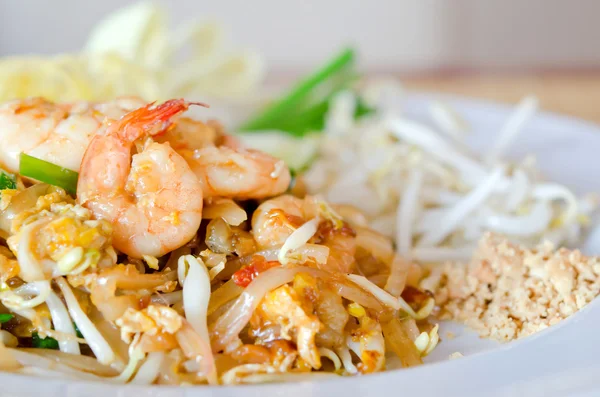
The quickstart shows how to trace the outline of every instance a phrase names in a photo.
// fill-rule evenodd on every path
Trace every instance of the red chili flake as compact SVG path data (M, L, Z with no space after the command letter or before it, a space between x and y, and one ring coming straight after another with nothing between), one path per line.
M266 261L265 257L258 255L254 255L249 265L243 267L239 270L233 274L232 278L235 284L242 287L247 287L253 279L261 273L273 267L280 266L280 263L277 261Z

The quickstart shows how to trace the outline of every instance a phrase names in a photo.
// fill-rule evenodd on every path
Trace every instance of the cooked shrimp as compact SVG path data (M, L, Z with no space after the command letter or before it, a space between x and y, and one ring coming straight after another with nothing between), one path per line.
M131 112L115 123L111 124L105 132L97 135L93 138L83 157L78 184L78 201L93 212L95 217L109 220L113 225L113 241L116 248L132 257L139 258L143 255L160 256L182 246L194 237L201 223L203 198L201 185L184 159L167 144L148 142L140 153L130 156L135 141L155 134L169 127L171 117L186 110L190 104L182 100L171 100L153 108L149 105Z
M0 167L10 172L16 173L19 169L19 153L25 153L45 160L72 170L78 171L85 150L94 134L103 127L107 121L118 119L130 111L146 104L142 100L135 98L121 98L114 101L99 103L80 102L67 104L57 104L41 98L29 98L10 101L0 106Z
M233 138L227 138L224 145L218 146L209 146L197 149L190 153L182 153L202 184L205 197L224 197L238 199L260 199L275 196L286 191L289 186L291 179L290 172L284 162L262 152L238 147Z
M255 211L252 218L252 228L254 237L261 249L282 246L290 235L299 227L322 212L318 201L313 197L308 196L302 199L289 195L283 195L263 202ZM319 225L317 232L310 241L315 243L324 245L330 248L327 269L342 272L350 272L355 264L356 240L354 231L347 223L343 222L339 225L334 225L333 221L325 216Z
M213 121L206 123L200 121L184 118L177 120L176 126L160 136L157 141L170 143L172 148L184 157L202 184L204 198L215 197L224 197L238 199L260 199L275 196L286 191L289 186L291 179L290 173L284 162L262 152L243 148L242 144L234 137L225 133L221 125Z
M108 102L98 103L81 102L62 104L55 103L39 98L32 98L12 101L0 106L0 142L4 142L0 149L0 167L10 172L19 172L19 153L25 153L75 171L79 171L83 154L94 135L104 130L106 125L117 120L129 112L144 106L145 102L137 97L127 97ZM202 183L205 198L215 196L242 199L256 199L270 197L284 192L288 187L291 179L289 171L283 162L263 153L251 150L244 150L235 138L224 133L221 126L213 122L205 123L187 118L181 118L157 138L158 143L170 143L172 148L185 158Z

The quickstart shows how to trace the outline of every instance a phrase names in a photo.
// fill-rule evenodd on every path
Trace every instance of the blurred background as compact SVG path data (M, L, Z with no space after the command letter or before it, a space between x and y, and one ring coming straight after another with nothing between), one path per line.
M313 68L344 45L352 44L360 53L360 69L370 74L399 76L408 88L441 91L508 102L514 102L527 93L538 94L544 108L599 121L600 113L596 104L600 102L600 52L597 41L600 36L600 1L520 0L487 1L475 0L322 0L318 2L266 0L240 1L232 0L206 1L179 0L158 2L169 12L170 23L175 26L193 18L218 21L227 25L231 41L241 47L254 49L266 59L267 79L284 81ZM131 2L116 0L90 1L62 0L0 1L0 55L45 54L77 51L83 47L94 24L114 10Z

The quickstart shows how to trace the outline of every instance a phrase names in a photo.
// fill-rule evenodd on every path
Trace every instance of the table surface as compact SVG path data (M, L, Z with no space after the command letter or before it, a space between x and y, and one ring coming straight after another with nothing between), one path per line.
M508 103L515 103L525 95L534 94L540 99L541 106L544 110L561 113L595 122L600 124L600 72L580 72L576 73L516 74L495 75L468 73L422 76L406 76L401 78L406 88L412 90L441 92Z

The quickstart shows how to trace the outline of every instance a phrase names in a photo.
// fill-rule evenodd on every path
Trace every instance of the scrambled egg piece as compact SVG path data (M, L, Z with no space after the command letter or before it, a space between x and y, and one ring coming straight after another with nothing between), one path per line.
M80 273L90 267L100 266L110 266L116 263L116 254L111 244L112 227L109 222L102 220L92 220L90 211L78 205L63 191L58 189L48 194L39 197L35 206L18 214L12 222L12 236L7 239L7 243L13 252L18 253L19 244L23 241L27 241L34 256L44 264L43 272L49 277ZM31 224L40 221L39 226L34 228L26 228ZM19 275L27 281L26 275Z
M121 317L116 320L116 325L120 327L122 341L130 344L135 334L144 334L150 336L165 334L173 335L180 330L183 324L182 317L174 310L167 306L157 305L150 305L142 310L137 310L129 308Z
M288 340L295 340L300 358L314 368L318 370L321 366L320 356L315 341L316 335L322 329L322 325L317 316L313 315L313 305L309 297L299 293L295 288L285 285L268 293L262 301L251 320L255 333L261 334L261 329L272 327L279 327L278 334L273 339L281 338ZM295 286L301 283L309 283L315 286L315 280L309 276L299 274L294 281Z
M482 239L473 260L468 264L447 264L434 269L430 275L421 283L421 287L435 292L435 299L441 308L441 318L459 320L477 331L480 335L504 342L530 335L557 323L579 310L594 299L600 292L600 262L599 258L585 257L578 250L573 251L563 248L556 250L549 242L533 249L515 245L497 236L488 233Z

